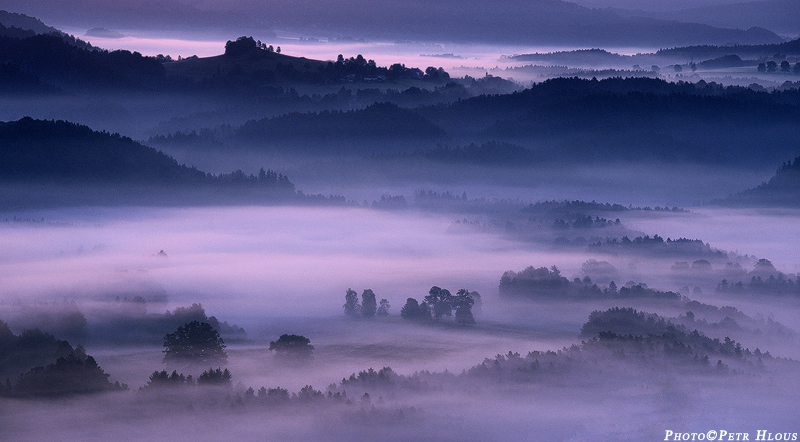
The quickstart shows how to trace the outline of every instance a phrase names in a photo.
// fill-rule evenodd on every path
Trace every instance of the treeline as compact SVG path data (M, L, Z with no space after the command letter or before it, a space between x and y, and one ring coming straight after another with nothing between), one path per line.
M719 57L731 54L746 55L752 54L756 56L761 56L765 54L791 54L796 55L800 54L800 38L782 43L755 45L744 45L740 44L720 46L712 45L699 45L661 49L655 55L674 56L679 56L685 58L704 58Z
M345 303L343 306L345 315L355 318L363 317L366 318L372 318L376 316L388 316L391 305L388 300L384 298L380 300L379 306L375 293L370 289L366 289L362 292L361 301L359 304L357 292L348 287L345 296Z
M779 296L800 297L800 274L794 275L788 275L778 271L770 261L766 259L759 259L755 264L754 268L749 273L740 268L738 274L729 271L729 276L732 280L724 279L717 285L716 289L717 293L734 294L774 295ZM732 281L739 279L736 283Z
M411 110L404 109L392 103L376 103L359 110L341 111L336 110L313 113L291 113L276 117L249 121L238 130L235 136L240 141L269 145L274 140L282 141L293 140L305 143L313 141L317 144L332 144L337 147L341 140L361 140L367 142L390 139L395 140L421 139L426 140L441 138L445 136L443 131Z
M617 299L647 298L676 300L681 298L678 293L668 291L664 292L651 289L642 283L637 284L631 283L619 288L613 280L609 283L607 287L602 289L587 276L582 279L577 277L571 280L561 275L560 271L556 266L535 268L531 266L519 272L507 271L501 276L499 287L499 293L502 297L545 301L566 300Z
M711 247L708 243L698 239L678 238L674 240L670 238L665 239L655 233L652 237L648 235L638 236L632 239L625 235L621 239L613 238L598 241L589 245L588 251L616 254L621 253L644 253L665 256L685 256L702 257L710 259L723 260L729 259L728 253Z

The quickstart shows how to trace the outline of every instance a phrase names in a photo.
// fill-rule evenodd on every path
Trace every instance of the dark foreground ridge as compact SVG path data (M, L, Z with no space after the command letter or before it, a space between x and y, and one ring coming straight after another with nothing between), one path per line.
M94 131L88 127L64 121L43 121L26 117L16 121L0 123L0 180L4 185L0 197L0 207L9 208L30 207L30 196L36 195L36 204L45 206L66 205L150 204L154 205L229 204L244 203L257 204L287 202L300 203L327 201L339 204L343 199L303 195L285 175L262 168L257 175L244 173L240 170L225 174L213 174L180 164L173 158L157 150L116 134Z

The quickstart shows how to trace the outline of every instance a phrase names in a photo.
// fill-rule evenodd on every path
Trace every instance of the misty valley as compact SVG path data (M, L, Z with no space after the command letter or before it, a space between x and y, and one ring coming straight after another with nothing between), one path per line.
M209 24L208 34L171 35L163 44L190 44L218 38L216 31L254 33L221 41L212 55L157 55L97 46L131 42L129 32L160 42L151 25L129 16L132 29L108 24L76 37L23 13L0 11L0 441L274 440L633 441L656 440L797 440L800 389L800 50L796 29L772 16L769 28L675 21L684 15L584 6L554 0L525 26L507 10L458 9L459 27L434 12L409 22L415 38L382 26L380 16L362 26L363 37L323 33L342 25L337 14L320 26L317 5L303 19L276 10L276 32L267 32L233 12L206 15L205 6L181 4L182 17ZM469 29L482 13L486 23L507 23L514 36ZM361 48L364 54L316 56L341 49ZM121 11L97 5L107 24ZM63 11L63 25L84 26L83 21ZM556 23L582 23L570 33Z

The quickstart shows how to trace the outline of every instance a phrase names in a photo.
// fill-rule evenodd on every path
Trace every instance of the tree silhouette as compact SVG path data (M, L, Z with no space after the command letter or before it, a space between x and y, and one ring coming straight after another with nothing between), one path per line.
M381 299L380 302L380 306L378 307L377 314L379 316L388 316L389 314L389 308L391 307L389 301L386 299Z
M348 287L345 298L347 302L343 305L346 316L356 317L359 315L361 307L358 302L358 297L357 292Z
M209 368L209 370L205 371L199 376L197 381L198 385L230 386L232 376L230 372L227 368L223 370L219 367L216 369Z
M474 304L474 300L467 289L460 289L455 297L452 297L451 303L455 309L455 321L460 324L474 324L475 322L471 309Z
M365 317L374 317L376 313L377 307L376 295L374 293L371 289L365 289L362 294L361 314Z
M420 304L415 298L408 298L406 304L401 309L401 317L405 319L424 321L431 319L431 313L430 309L426 303Z
M165 370L159 371L154 371L150 376L147 384L139 389L140 391L169 387L177 387L193 385L193 380L191 375L186 376L181 373L180 374L174 370L171 375Z
M424 298L426 303L430 306L433 312L434 318L438 320L442 316L452 316L451 294L448 290L435 286L433 286L429 291L429 295Z
M218 332L209 324L205 322L192 321L180 327L174 332L164 336L164 363L176 363L182 365L196 365L223 364L227 363L227 356L224 343Z
M277 341L270 341L269 351L275 351L277 356L285 359L306 360L311 358L314 347L310 343L311 340L301 335L287 334L282 334Z
M773 61L768 61L766 64L767 73L768 72L774 72L777 70L778 66L777 62Z

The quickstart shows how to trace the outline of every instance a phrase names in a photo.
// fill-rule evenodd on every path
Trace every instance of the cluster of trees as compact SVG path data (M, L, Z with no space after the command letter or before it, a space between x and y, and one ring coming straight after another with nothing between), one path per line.
M73 348L69 343L37 329L28 330L17 336L12 333L6 322L0 320L0 381L0 396L29 397L52 397L126 390L127 386L118 382L112 383L108 380L109 376L98 365L95 359L86 353L82 347Z
M449 290L441 288L437 286L433 286L429 291L429 293L424 299L422 303L413 298L408 298L405 305L401 308L401 316L405 319L420 321L440 320L443 316L450 317L455 313L455 322L459 324L474 324L475 320L471 309L480 298L479 292L471 292L466 289L461 289L453 296Z
M350 317L360 317L371 318L375 316L388 316L391 305L388 300L384 298L378 303L375 293L370 289L366 289L362 292L360 305L359 302L357 292L348 287L345 297L345 303L343 306L345 314Z
M302 335L288 334L282 334L277 341L271 341L269 347L269 351L275 351L277 357L288 361L301 362L305 362L311 359L314 347L310 343L310 339Z
M506 271L501 277L499 287L499 294L506 297L545 300L576 299L641 298L680 299L680 294L670 291L664 292L651 289L644 283L635 284L631 281L620 289L612 279L607 287L602 289L587 276L582 279L577 277L571 280L561 275L560 270L554 265L549 268L545 267L537 268L530 266L520 272Z
M326 81L356 81L373 82L394 81L405 79L427 80L434 82L446 82L450 80L450 75L441 67L437 68L432 66L427 67L424 72L418 68L407 68L404 64L396 63L387 68L377 66L374 60L367 60L360 53L355 57L346 58L340 53L335 62L329 62L318 70Z
M615 307L604 311L595 311L590 314L589 319L582 327L581 335L587 337L597 337L601 339L618 339L626 337L657 337L673 341L675 346L679 346L697 353L712 353L717 355L740 358L753 356L770 358L769 352L762 352L757 347L753 352L726 336L723 340L708 337L695 330L691 331L683 325L676 324L656 314L638 311L632 308Z
M800 75L800 61L792 65L786 60L782 60L779 65L776 61L769 61L765 63L759 63L757 67L757 71L764 73L775 73L779 72L785 74L792 73L796 75Z
M281 52L280 47L277 47L277 50L271 45L254 40L253 37L242 36L233 41L228 40L226 43L224 55L229 56L234 56L263 53Z
M163 362L169 365L177 365L182 367L204 365L227 364L227 354L225 350L226 346L218 331L206 322L192 321L178 327L174 332L164 335L163 351L164 355Z
M673 67L674 72L678 73L683 71L683 66L679 64L675 64ZM688 64L688 68L693 72L697 71L697 66L695 62L691 62Z
M727 279L723 279L717 286L717 293L742 294L765 294L781 296L791 296L800 297L800 274L793 279L779 272L778 275L770 275L766 277L756 276L751 276L748 283L741 281L734 283L730 283Z
M169 366L179 366L185 368L214 365L223 365L227 363L226 346L218 331L207 322L192 321L178 327L174 332L164 335L163 351L164 355L163 362ZM304 336L291 334L282 334L277 341L270 341L269 351L275 351L279 358L290 360L306 361L311 358L314 347L310 344L310 340ZM216 374L212 372L206 376L212 379ZM202 374L197 382L204 383ZM187 382L191 383L191 378Z
M560 218L553 221L553 228L562 230L571 228L576 229L600 228L615 225L620 225L621 223L620 219L611 220L597 216L593 217L591 215L577 214L573 220L568 219L566 220Z

